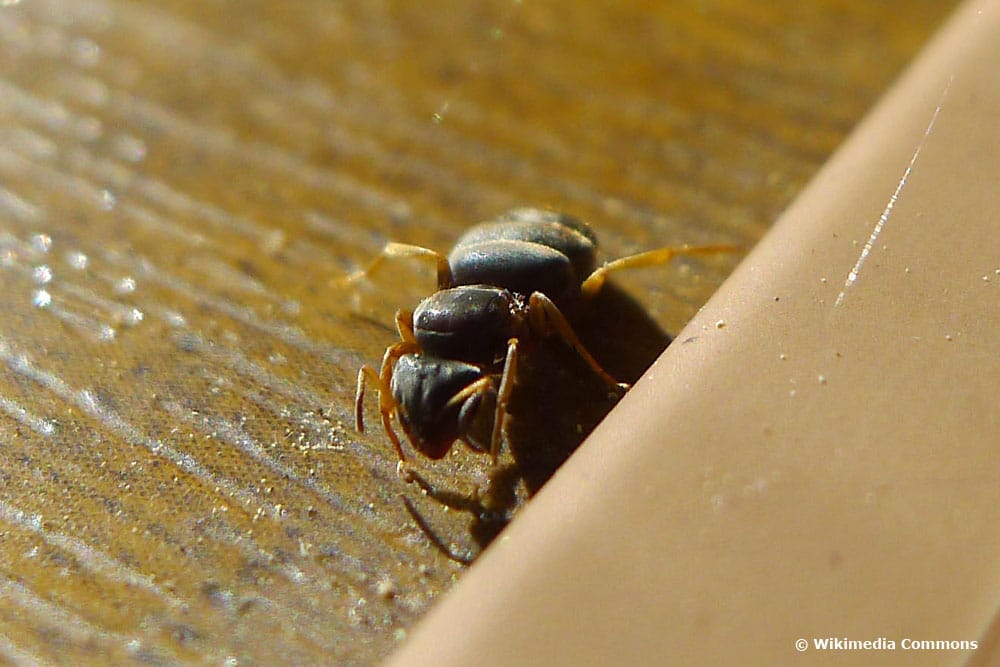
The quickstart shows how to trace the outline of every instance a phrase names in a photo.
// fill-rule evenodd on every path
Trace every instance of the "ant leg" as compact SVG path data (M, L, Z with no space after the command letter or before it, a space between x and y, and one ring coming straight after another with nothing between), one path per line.
M620 258L606 263L591 273L582 283L581 290L586 297L592 296L598 292L605 282L608 272L624 269L654 266L669 262L673 257L683 255L708 255L722 253L738 252L742 250L740 246L722 245L694 246L664 247Z
M401 464L406 461L400 440L391 425L390 417L397 407L391 395L390 386L370 366L366 365L359 369L355 402L355 414L356 428L361 434L365 432L363 417L363 404L366 380L376 383L379 393L379 409L383 427L392 442Z
M368 380L380 385L380 376L369 366L364 364L358 372L356 389L355 406L355 424L356 430L360 433L365 433L363 404L366 382Z
M447 258L433 250L413 245L389 242L366 268L353 272L346 277L333 281L334 286L345 286L376 274L383 265L387 259L404 258L415 258L433 261L436 265L438 289L445 289L452 286L452 274Z
M538 332L544 334L548 332L550 327L561 337L563 341L575 350L580 356L605 383L617 391L628 391L629 385L625 383L620 383L608 374L593 357L578 338L568 321L555 304L546 296L539 292L534 292L529 299L529 315L532 327Z
M516 379L518 339L512 337L508 342L508 350L497 396L493 427L491 431L490 446L490 451L492 465L496 466L502 438L504 424L508 410L508 405L511 392ZM492 385L490 378L482 378L467 387L450 399L449 404L467 400L477 393L486 393L491 389ZM467 440L463 438L463 442L472 449L482 451Z
M382 363L380 367L379 380L384 388L389 388L391 384L394 367L399 358L407 354L416 353L421 350L414 340L404 340L388 347L384 354ZM391 391L388 395L391 397Z
M384 355L378 379L380 389L379 396L379 407L383 426L392 441L400 460L400 469L397 471L403 479L409 477L401 467L407 462L399 439L391 425L390 416L397 411L397 404L391 392L392 375L396 363L401 356L420 351L415 342L403 341L388 347Z
M446 410L447 409L463 403L477 394L481 395L486 393L492 388L492 383L490 377L484 377L470 384L451 397L445 405Z
M380 371L376 373L374 369L366 365L359 370L357 381L355 404L355 427L362 434L365 430L363 412L363 404L367 380L377 385L379 395L379 410L383 428L393 444L401 465L405 464L406 460L400 439L392 427L391 417L396 411L398 406L391 392L392 371L397 360L405 354L418 351L415 343L404 341L388 347L384 355ZM404 477L401 471L399 476Z
M402 341L404 342L416 344L416 339L414 331L413 312L411 311L398 310L395 315L395 319L397 331Z
M475 398L480 398L494 389L492 377L484 377L473 382L452 396L446 404L444 408L452 408L460 405L460 419L464 420L469 417L466 412L473 404L469 402ZM494 465L496 462L496 452L498 433L495 422L491 437L491 449ZM465 437L459 437L463 442L473 450L482 451L479 447L475 446ZM497 415L501 415L498 398Z
M497 401L492 434L490 452L493 467L497 465L504 424L506 419L509 399L516 379L518 350L518 339L512 337L508 342L508 350L497 396Z

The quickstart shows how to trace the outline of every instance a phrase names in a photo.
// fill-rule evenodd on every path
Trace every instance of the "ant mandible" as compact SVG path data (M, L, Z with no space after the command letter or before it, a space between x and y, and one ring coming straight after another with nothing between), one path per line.
M388 258L420 258L434 261L437 269L437 292L422 300L413 311L398 311L395 318L400 341L386 348L379 372L366 365L358 372L355 408L356 430L364 432L363 403L367 381L377 385L382 424L398 455L401 477L407 463L402 444L391 423L394 415L412 447L430 459L441 459L458 439L476 451L488 452L495 466L503 437L509 400L517 370L520 342L534 336L559 335L614 392L625 392L629 385L615 381L596 361L577 336L563 311L574 314L586 300L598 293L611 271L662 264L679 255L705 255L738 250L732 246L665 247L627 256L596 266L597 237L588 225L568 215L532 208L512 209L494 221L477 224L460 237L447 257L427 248L390 242L366 268L347 277L346 283L372 276ZM486 443L481 432L483 411L493 411L492 426Z

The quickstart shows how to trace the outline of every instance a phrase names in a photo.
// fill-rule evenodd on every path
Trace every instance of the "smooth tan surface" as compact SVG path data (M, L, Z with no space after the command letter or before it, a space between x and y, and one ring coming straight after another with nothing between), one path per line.
M995 152L1000 143L1000 5L987 1L969 3L875 110L667 352L396 656L395 665L770 664L957 664L995 660L994 618L1000 605L1000 412L997 406L1000 279L1000 171ZM897 642L897 650L817 651L812 640L828 637ZM976 640L982 652L902 650L904 640ZM800 654L793 643L801 637L810 645Z
M582 216L597 229L604 258L666 244L731 242L752 246L903 67L950 8L940 0L878 2L709 0L595 3L560 0L436 1L0 0L0 574L0 662L43 664L203 663L208 664L371 664L383 658L465 569L435 549L402 504L408 498L457 555L475 555L545 476L537 472L566 454L612 405L603 386L557 343L530 355L516 393L503 479L491 479L488 513L468 504L473 488L487 484L489 464L459 447L446 461L418 463L433 484L471 512L449 508L397 479L391 446L378 428L359 436L352 427L355 374L394 341L393 311L415 305L434 284L425 267L397 266L358 289L335 289L331 282L368 261L388 239L446 249L469 224L514 206L543 205ZM611 371L636 378L720 283L738 256L620 275L614 282L635 299L601 299L580 328Z

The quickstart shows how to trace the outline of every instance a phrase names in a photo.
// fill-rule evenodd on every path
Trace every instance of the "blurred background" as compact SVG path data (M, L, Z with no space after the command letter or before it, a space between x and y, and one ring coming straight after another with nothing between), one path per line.
M389 239L445 251L466 227L517 206L540 206L575 214L595 226L605 259L668 244L754 244L946 16L953 3L937 0L877 2L707 0L573 3L566 0L290 2L91 0L0 0L0 456L0 659L13 664L203 663L208 664L373 663L385 656L589 430L613 404L570 353L548 342L534 347L512 407L511 442L499 473L461 447L441 462L418 462L426 488L398 480L392 446L378 427L359 435L352 427L356 373L396 340L392 316L434 290L429 267L401 261L371 280L347 288L335 281L367 263ZM633 380L723 280L739 257L721 257L624 274L577 326L609 371Z

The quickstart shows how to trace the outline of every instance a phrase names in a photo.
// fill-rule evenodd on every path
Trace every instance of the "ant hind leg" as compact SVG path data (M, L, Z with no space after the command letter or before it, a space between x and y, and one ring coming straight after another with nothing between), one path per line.
M740 246L724 245L712 245L710 246L692 246L664 247L624 257L608 262L594 270L582 283L581 290L585 297L590 297L596 294L601 288L610 272L625 269L655 266L667 263L676 256L712 255L713 254L738 252L742 250Z
M385 245L380 254L376 256L366 268L354 272L343 278L334 280L332 284L336 287L340 287L352 284L362 279L374 276L382 267L387 259L406 258L414 258L433 261L436 266L438 289L445 289L452 286L452 274L447 258L433 250L419 246L390 242Z

